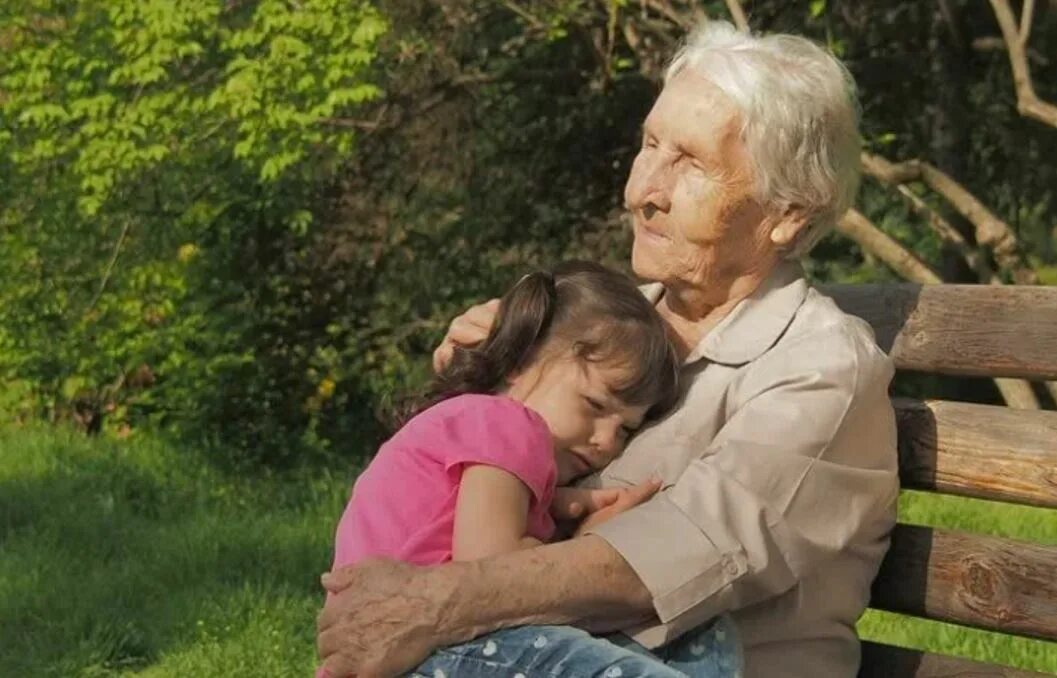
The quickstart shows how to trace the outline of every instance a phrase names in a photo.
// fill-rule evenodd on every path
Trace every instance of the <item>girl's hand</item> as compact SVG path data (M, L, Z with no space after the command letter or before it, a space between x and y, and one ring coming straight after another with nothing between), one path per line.
M624 512L649 500L661 489L662 481L655 477L630 488L623 488L616 490L618 497L612 502L596 511L589 513L577 529L573 536L582 536L588 530Z
M622 491L621 489L591 489L572 487L557 487L555 493L550 509L551 516L557 521L580 520L612 504L618 500Z

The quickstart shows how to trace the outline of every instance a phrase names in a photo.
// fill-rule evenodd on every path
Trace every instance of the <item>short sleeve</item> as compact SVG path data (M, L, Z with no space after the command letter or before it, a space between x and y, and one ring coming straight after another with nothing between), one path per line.
M442 427L444 464L446 472L460 474L467 465L484 464L505 470L519 478L530 490L537 504L548 504L552 498L557 472L550 432L542 418L536 413L515 400L501 396L475 395L463 395L440 405L443 409L438 423Z

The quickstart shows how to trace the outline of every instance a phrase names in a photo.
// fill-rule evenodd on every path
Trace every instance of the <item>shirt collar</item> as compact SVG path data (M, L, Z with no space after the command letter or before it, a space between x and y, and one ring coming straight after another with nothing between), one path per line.
M784 262L775 269L753 294L743 300L704 337L685 359L684 366L705 358L713 362L731 365L740 365L754 360L774 345L787 328L806 297L808 288L801 266L796 262ZM664 291L662 283L654 283L643 287L644 294L656 305Z

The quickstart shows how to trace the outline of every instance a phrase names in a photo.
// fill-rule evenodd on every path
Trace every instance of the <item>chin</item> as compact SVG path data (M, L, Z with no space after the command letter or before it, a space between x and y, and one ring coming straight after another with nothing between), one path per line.
M631 268L635 275L641 279L652 282L661 281L663 276L664 267L660 265L660 258L659 253L643 245L637 237L632 247L631 262Z

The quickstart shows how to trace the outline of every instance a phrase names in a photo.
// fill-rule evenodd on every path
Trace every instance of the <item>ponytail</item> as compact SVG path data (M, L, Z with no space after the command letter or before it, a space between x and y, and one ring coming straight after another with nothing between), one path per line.
M489 335L485 341L473 348L457 347L450 362L434 380L423 397L416 400L399 415L397 425L401 425L416 414L441 401L466 393L493 393L501 388L505 379L530 362L546 335L552 320L557 300L557 291L554 276L548 272L536 271L525 276L502 298L497 316Z
M556 300L556 291L554 278L550 273L538 271L524 276L501 301L495 324L489 336L479 349L489 375L479 375L489 383L487 390L491 391L500 386L503 379L527 363L546 332L552 319Z

